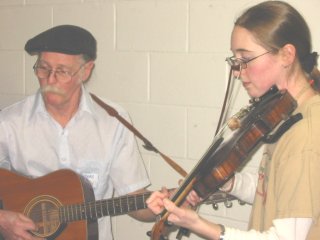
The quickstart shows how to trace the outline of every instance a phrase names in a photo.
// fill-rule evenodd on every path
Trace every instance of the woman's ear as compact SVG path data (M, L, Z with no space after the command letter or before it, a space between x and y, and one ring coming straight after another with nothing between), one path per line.
M286 67L290 66L294 61L296 57L296 48L291 44L285 44L280 50L280 55L282 63L283 66Z

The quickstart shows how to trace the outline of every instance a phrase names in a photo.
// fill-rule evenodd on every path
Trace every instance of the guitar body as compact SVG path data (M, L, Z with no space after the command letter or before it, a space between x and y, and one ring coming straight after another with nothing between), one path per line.
M98 240L98 227L97 220L83 220L66 223L50 225L50 216L40 220L36 216L44 217L40 214L34 214L45 208L50 213L51 210L55 211L61 205L76 204L95 200L93 190L89 182L84 178L72 171L66 169L56 171L42 177L34 179L19 175L4 169L0 169L0 209L7 210L23 213L29 217L37 224L38 228L42 228L40 237L45 237L46 239L69 240ZM47 228L43 227L47 223Z
M35 222L38 230L31 233L36 236L48 240L98 240L98 228L97 219L107 216L116 216L147 208L146 200L150 197L151 192L146 192L130 195L126 195L109 199L104 199L95 201L93 190L89 181L71 170L63 169L38 178L32 179L0 168L0 209L23 213ZM224 202L235 199L226 194L217 192L211 196L208 202L216 204L220 202ZM159 230L158 234L161 235L163 232ZM0 240L4 240L2 236L0 235ZM165 225L165 220L162 224Z

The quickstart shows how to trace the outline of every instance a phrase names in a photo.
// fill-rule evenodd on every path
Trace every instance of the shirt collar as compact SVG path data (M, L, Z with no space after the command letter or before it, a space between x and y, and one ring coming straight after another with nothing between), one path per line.
M79 113L79 116L85 113L86 112L93 116L94 116L94 109L92 100L89 93L84 86L85 85L82 85L81 90L81 97L80 99L79 108L77 112L77 116ZM39 88L35 95L35 96L34 106L33 107L31 116L35 116L39 114L43 114L49 116L49 114L46 109L45 106L42 96L41 91Z

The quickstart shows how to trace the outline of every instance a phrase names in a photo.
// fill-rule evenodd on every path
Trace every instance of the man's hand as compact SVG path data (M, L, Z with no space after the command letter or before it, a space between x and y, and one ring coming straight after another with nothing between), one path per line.
M1 210L0 213L0 231L2 236L7 240L38 240L43 239L34 236L29 232L31 231L36 231L36 226L32 220L23 215L23 214L10 211Z

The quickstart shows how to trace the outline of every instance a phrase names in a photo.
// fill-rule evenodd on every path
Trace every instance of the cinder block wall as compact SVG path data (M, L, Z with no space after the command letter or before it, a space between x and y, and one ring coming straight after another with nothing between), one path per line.
M0 67L1 71L0 90L0 109L36 91L38 84L32 70L35 58L27 55L23 50L25 42L36 34L53 26L64 24L75 24L86 28L94 34L98 42L98 57L93 75L87 86L93 92L103 97L111 99L123 105L129 112L136 127L160 150L171 157L187 171L191 171L211 143L213 138L223 100L228 72L224 59L231 54L229 43L230 34L234 20L243 9L258 2L249 0L93 0L0 0ZM164 162L158 155L145 151L139 142L144 160L152 181L151 190L159 189L163 186L176 187L181 177ZM246 229L250 211L250 205L241 206L235 201L232 208L227 208L222 204L217 211L209 205L202 206L199 210L204 217L231 226ZM115 240L137 239L148 239L145 234L154 225L136 221L125 215L113 218ZM312 30L315 51L320 49L319 14L320 0L290 0L289 2L298 8L306 18ZM248 97L241 89L232 108L236 110L248 103ZM244 170L253 171L257 168L259 160L258 153L246 166ZM189 239L201 239L197 236L192 234Z

